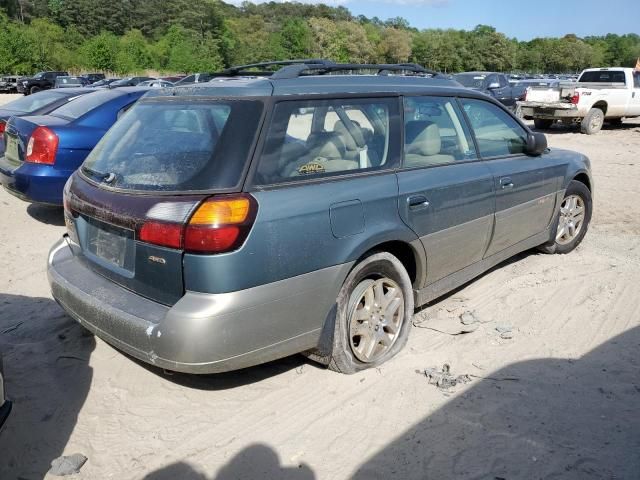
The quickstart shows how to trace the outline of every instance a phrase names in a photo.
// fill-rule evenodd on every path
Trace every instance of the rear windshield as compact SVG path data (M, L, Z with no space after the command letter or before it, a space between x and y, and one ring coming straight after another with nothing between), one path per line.
M82 168L84 174L95 181L102 182L111 187L130 190L155 191L182 191L228 189L238 186L252 144L257 132L263 106L261 101L253 100L181 101L161 99L138 103L111 128L86 159Z
M74 85L83 83L83 79L82 79L78 77L57 77L56 80L56 84L74 84Z
M51 113L51 115L63 117L65 118L76 119L80 117L99 106L112 99L122 95L120 92L107 90L93 92L85 95L81 98L73 102L68 103L58 108Z
M454 79L465 87L470 88L482 88L486 77L486 75L462 74L454 75Z
M625 71L589 71L583 73L580 78L578 82L599 83L618 83L625 84Z
M39 92L35 94L23 97L0 107L2 109L30 113L34 112L67 96L67 94L51 91L45 91L43 92Z

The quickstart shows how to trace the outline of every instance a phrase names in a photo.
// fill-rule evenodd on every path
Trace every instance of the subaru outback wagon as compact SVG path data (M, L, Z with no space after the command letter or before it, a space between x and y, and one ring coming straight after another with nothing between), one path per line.
M53 296L72 317L105 341L139 359L169 370L197 373L223 372L302 352L338 371L348 373L381 364L403 349L409 335L414 307L435 299L517 253L534 247L565 254L582 242L592 214L590 163L584 155L547 148L545 136L531 131L495 100L413 65L347 65L309 62L286 64L274 73L255 74L238 67L203 85L158 90L148 94L111 128L65 187L65 215L68 232L51 250L47 264Z

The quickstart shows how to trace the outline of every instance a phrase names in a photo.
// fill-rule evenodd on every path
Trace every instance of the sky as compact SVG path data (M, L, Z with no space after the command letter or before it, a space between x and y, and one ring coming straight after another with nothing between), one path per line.
M420 29L429 28L449 28L470 30L479 24L488 24L510 37L514 37L520 40L529 40L536 37L562 36L568 33L573 33L580 37L592 35L635 33L640 34L640 0L475 0L326 0L322 2L311 0L302 0L306 3L323 3L336 6L341 5L347 8L355 15L376 16L383 20L398 16L406 18L412 26ZM239 4L241 0L231 0L231 3ZM263 0L252 0L257 3Z

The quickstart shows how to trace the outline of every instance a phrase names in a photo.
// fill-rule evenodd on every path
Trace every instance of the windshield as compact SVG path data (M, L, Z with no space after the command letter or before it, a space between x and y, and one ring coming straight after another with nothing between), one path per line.
M257 132L263 106L261 101L244 100L205 102L163 100L138 103L112 127L89 155L83 165L82 172L88 177L98 182L111 178L108 186L131 190L158 191L179 191L229 189L239 184L250 149Z
M0 108L12 111L31 113L55 102L67 96L68 95L52 91L45 91L20 98L1 107Z
M33 77L33 79L42 79L44 77L45 73L46 72L38 72L40 73L36 73Z
M454 75L454 79L465 87L470 88L483 88L484 82L486 75L462 74Z
M589 71L583 73L578 82L597 83L618 83L625 84L625 71Z
M101 91L93 92L86 95L76 101L68 103L53 111L51 115L63 117L65 118L76 119L108 101L121 95L118 91L102 90Z

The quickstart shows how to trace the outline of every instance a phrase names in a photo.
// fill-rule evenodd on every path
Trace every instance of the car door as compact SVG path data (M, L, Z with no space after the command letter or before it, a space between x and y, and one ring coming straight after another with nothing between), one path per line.
M495 221L490 244L485 256L490 256L543 231L550 225L556 202L556 194L563 176L563 166L549 155L529 156L525 154L528 133L524 127L506 111L493 103L480 99L462 98L461 103L468 119L475 137L480 155L492 173L494 186L496 193Z
M421 96L404 98L404 112L405 140L402 168L398 171L399 207L401 218L418 236L425 249L427 257L427 285L441 279L482 259L487 246L493 222L494 206L494 177L485 162L480 161L464 118L455 98Z
M631 99L627 111L627 116L640 116L640 71L635 71L632 73L633 79L633 89L631 95Z

